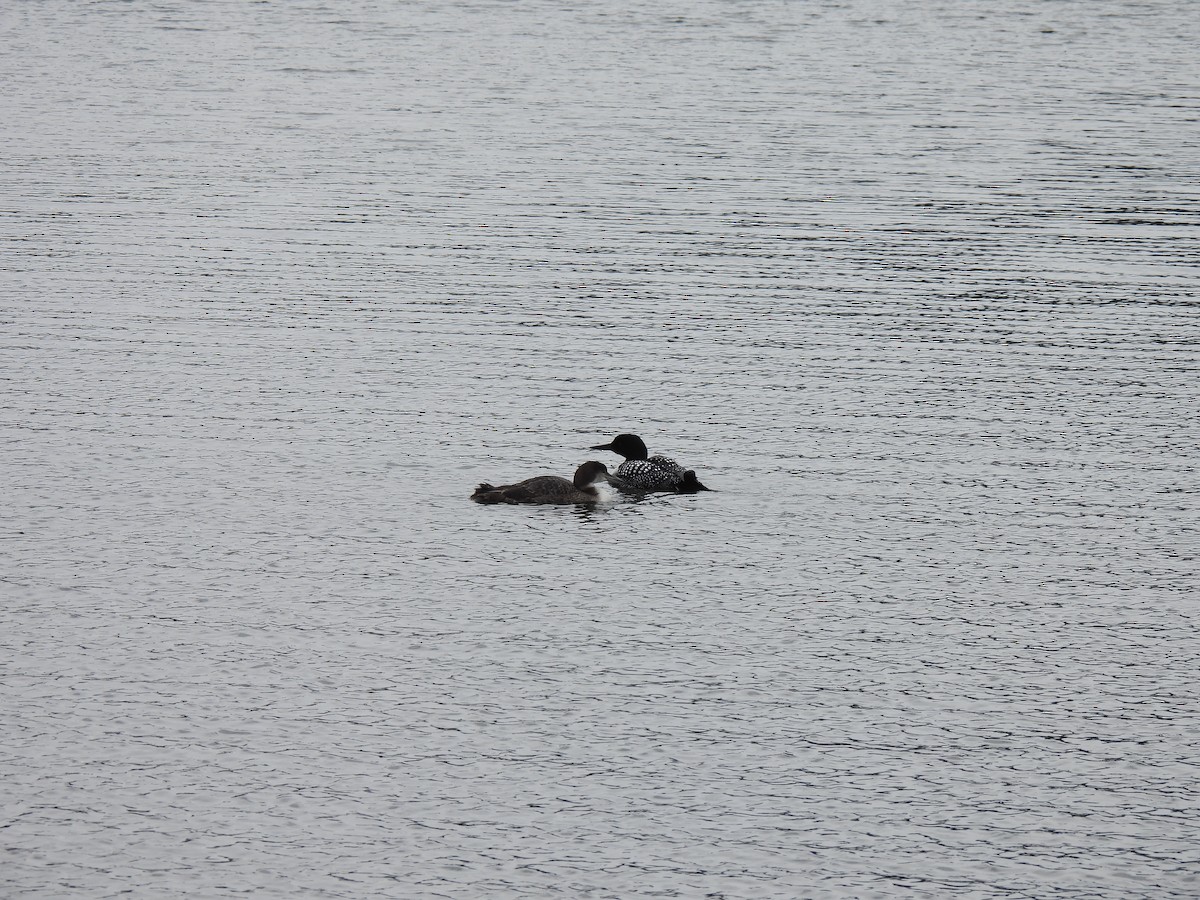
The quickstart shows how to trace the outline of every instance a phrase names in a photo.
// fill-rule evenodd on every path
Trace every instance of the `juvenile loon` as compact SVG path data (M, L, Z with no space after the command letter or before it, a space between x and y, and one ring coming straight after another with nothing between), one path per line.
M497 486L481 483L473 493L471 499L481 503L536 504L560 504L593 503L607 498L600 491L610 481L607 467L598 461L589 461L581 465L575 472L573 482L558 476L547 475L534 477L514 484Z
M712 490L699 483L694 470L685 470L675 460L661 456L648 457L646 445L638 436L630 434L620 434L608 444L593 446L594 450L608 450L624 457L624 461L615 472L618 486L631 490L647 492L656 491L673 491L679 493L692 493Z

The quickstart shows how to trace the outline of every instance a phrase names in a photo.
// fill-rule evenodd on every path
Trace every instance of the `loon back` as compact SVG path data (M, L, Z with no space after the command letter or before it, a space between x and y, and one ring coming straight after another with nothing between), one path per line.
M510 504L531 503L562 503L595 501L596 497L576 488L572 482L558 476L547 475L530 478L515 484L496 486L485 483L480 484L470 498L481 503L506 503Z
M617 477L633 488L645 491L661 491L674 490L684 480L684 469L673 460L659 456L643 460L628 460L620 465L616 472Z

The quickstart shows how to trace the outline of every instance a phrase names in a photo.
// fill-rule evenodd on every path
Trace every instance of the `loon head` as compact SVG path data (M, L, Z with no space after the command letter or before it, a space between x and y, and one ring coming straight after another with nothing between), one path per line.
M609 444L593 446L589 449L612 451L628 460L644 460L648 458L648 454L646 446L640 437L632 434L619 434Z
M607 467L598 461L588 461L579 466L574 475L573 480L575 487L584 491L597 482L607 482L609 479Z

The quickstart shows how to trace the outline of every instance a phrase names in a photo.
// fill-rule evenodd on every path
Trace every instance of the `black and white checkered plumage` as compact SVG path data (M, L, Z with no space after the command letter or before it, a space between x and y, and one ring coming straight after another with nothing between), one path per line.
M631 487L643 491L669 491L677 489L683 482L685 471L676 461L662 456L655 456L642 460L628 460L620 465L616 471L616 476Z
M674 460L663 456L649 457L645 444L637 435L621 434L608 444L595 446L590 449L608 450L626 458L615 472L614 484L626 490L640 492L671 491L681 493L691 493L710 490L698 482L694 471L685 469Z

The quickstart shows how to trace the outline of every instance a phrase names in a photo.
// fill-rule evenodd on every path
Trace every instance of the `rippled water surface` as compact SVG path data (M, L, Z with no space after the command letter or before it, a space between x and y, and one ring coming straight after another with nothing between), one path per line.
M1200 17L1191 1L673 2L46 2L0 8L0 648L0 894L6 897L880 897L1193 898L1200 895L1200 647L1197 584L1200 417ZM475 483L571 471L618 431L635 431L719 490L590 508L479 507L466 499Z

